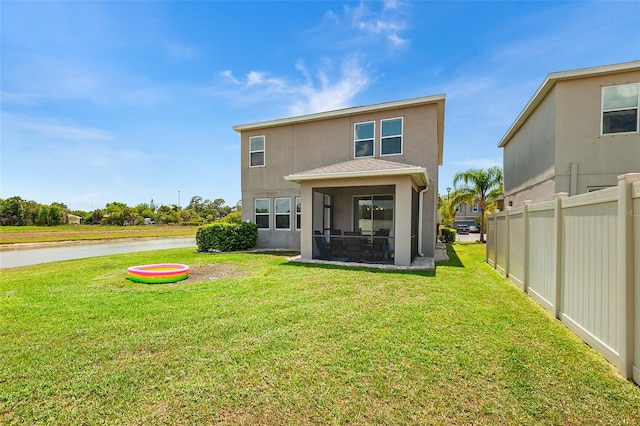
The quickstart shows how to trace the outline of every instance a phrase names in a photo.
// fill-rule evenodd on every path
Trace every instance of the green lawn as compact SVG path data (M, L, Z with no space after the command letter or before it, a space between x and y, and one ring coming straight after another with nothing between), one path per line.
M289 263L284 256L241 253L203 256L187 248L54 263L2 271L0 285L0 424L433 424L640 424L640 388L618 376L615 369L527 296L484 263L484 245L463 243L450 252L451 261L439 264L435 272L394 272ZM195 268L208 264L220 264L229 277L200 283L187 280L178 284L150 285L132 283L125 278L126 266L164 262L185 263Z

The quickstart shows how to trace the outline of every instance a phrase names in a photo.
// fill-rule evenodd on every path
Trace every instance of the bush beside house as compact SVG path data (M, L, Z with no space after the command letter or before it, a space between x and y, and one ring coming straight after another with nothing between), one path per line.
M200 227L196 234L196 239L198 250L202 252L223 251L245 250L256 246L258 237L258 228L256 224L243 222L237 223L216 222L212 224Z

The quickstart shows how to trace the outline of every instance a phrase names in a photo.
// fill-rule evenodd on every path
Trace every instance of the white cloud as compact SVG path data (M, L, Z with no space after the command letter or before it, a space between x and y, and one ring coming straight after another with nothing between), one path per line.
M396 48L400 48L410 41L400 36L400 33L408 28L406 21L402 17L405 12L404 2L395 1L384 1L381 11L375 11L370 8L371 5L378 5L378 3L368 3L362 2L355 8L345 7L345 15L352 23L353 27L365 33L370 36L380 36L388 42L391 47Z
M111 134L104 130L90 127L69 125L47 120L5 113L3 116L3 126L33 130L45 135L63 139L78 141L85 140L91 140L95 141L106 140L110 140L113 138Z
M331 61L325 60L320 68L313 75L302 61L298 61L294 67L303 75L303 83L272 76L268 72L251 71L242 78L236 78L230 70L223 71L218 74L238 88L231 95L236 101L239 95L244 95L245 102L262 102L268 97L273 104L274 99L286 108L288 113L292 115L299 115L348 107L355 97L369 85L371 80L363 68L354 60L346 60L341 64L339 77L333 79L330 74L332 67Z

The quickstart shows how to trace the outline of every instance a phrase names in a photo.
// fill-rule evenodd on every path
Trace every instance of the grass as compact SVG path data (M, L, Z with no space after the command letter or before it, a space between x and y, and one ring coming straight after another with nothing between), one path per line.
M167 226L159 225L147 226L143 225L137 226L101 226L79 225L62 225L49 227L29 226L0 226L0 244L33 243L40 243L70 241L83 241L128 238L165 237L184 236L195 236L198 227L192 226Z
M639 424L640 389L619 376L613 367L528 297L484 263L482 244L459 244L449 251L452 260L427 273L394 272L289 263L284 256L242 253L201 256L189 248L103 257L3 270L0 285L0 423L57 424L572 424ZM206 282L159 285L136 284L125 279L126 266L169 261L188 264L194 268L206 264L230 265L244 275Z

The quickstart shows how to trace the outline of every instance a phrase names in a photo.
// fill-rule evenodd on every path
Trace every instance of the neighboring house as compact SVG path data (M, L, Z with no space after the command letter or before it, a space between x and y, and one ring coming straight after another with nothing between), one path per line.
M241 136L241 163L243 220L256 223L259 227L258 247L300 250L302 259L327 257L321 245L329 242L336 257L348 256L350 260L367 261L366 253L375 256L375 249L363 248L362 257L346 248L338 251L336 244L352 242L356 237L345 237L345 232L361 232L363 237L362 245L375 245L379 238L385 243L383 260L396 265L409 266L417 254L433 257L435 251L438 169L442 162L445 95L431 96L313 114L250 124L233 126ZM343 238L330 234L339 230Z
M471 204L465 203L461 203L456 207L454 223L454 229L459 225L477 226L476 219L480 217L481 213L480 207L477 203Z
M521 206L526 199L536 202L552 200L556 193L563 192L574 195L617 185L617 175L640 171L640 138L638 116L640 89L640 61L624 63L548 74L546 79L499 143L499 147L503 148L504 166L504 189L506 206Z

